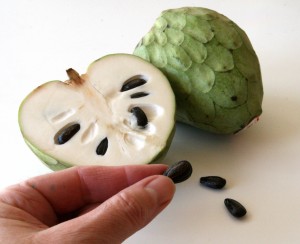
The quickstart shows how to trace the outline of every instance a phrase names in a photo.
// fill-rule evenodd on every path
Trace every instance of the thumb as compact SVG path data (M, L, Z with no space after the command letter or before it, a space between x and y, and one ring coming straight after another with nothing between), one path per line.
M111 243L120 243L146 225L168 205L174 195L175 189L174 183L168 177L156 175L147 178L125 189L105 202L96 209L98 215L97 224L99 227L99 231L104 239L101 240Z
M63 236L64 243L73 243L74 238L80 242L77 243L121 243L130 236L145 226L169 204L175 192L175 185L168 177L160 175L153 175L142 180L124 189L101 204L89 212L79 217L48 229L53 233L46 236L51 239L59 239Z

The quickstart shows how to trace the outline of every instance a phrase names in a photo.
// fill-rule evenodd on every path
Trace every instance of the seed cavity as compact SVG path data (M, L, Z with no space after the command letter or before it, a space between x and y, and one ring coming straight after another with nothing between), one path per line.
M124 142L128 145L129 145L133 146L136 150L140 150L145 147L146 143L146 136L140 134L128 132L124 136Z
M96 150L96 154L99 155L103 156L107 152L108 146L108 141L107 137L103 139L98 146Z
M80 129L80 124L78 123L74 123L76 124L69 124L65 126L57 132L55 136L54 137L55 144L57 144L61 145L69 141Z
M50 122L53 123L58 123L68 119L70 117L75 114L76 110L77 109L68 109L68 110L61 112L58 114L50 118Z
M122 92L130 90L143 85L148 82L143 78L139 76L136 76L129 79L130 80L125 81L120 91Z
M145 128L148 123L148 119L146 115L143 110L139 107L134 107L132 108L131 108L130 112L135 116L137 121L137 125L140 127Z
M82 143L85 144L86 144L92 141L97 135L99 128L97 127L99 127L97 123L96 122L92 122L84 132L82 135L81 140Z
M149 93L145 92L139 92L135 93L130 95L130 96L132 99L144 97L149 95Z
M224 201L224 203L229 212L235 217L239 218L244 216L247 212L246 208L240 203L234 199L226 198Z
M182 160L170 166L163 174L163 175L167 176L172 179L172 180L175 184L178 183L182 182L188 179L191 175L193 171L192 166L189 161L183 160Z
M224 178L217 176L205 176L200 178L200 184L201 184L207 187L215 189L220 189L224 187L226 183L226 180Z

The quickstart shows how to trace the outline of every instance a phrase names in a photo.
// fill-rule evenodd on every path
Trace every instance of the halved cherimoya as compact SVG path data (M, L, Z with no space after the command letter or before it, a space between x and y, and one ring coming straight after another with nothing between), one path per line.
M148 62L138 57L127 54L112 54L103 57L92 63L85 74L80 75L73 69L67 69L69 80L65 81L51 81L41 85L31 92L23 101L19 110L19 124L21 132L27 144L38 157L51 169L56 170L78 165L110 165L145 164L153 162L165 155L171 143L175 128L175 98L169 82L162 72Z

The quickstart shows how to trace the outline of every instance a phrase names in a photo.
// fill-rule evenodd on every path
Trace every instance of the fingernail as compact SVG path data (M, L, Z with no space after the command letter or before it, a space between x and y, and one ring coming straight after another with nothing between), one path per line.
M168 203L166 202L170 202L174 194L175 190L175 186L173 182L167 177L163 176L155 176L155 178L146 185L145 188L149 193L153 195L157 200L158 205L162 205Z

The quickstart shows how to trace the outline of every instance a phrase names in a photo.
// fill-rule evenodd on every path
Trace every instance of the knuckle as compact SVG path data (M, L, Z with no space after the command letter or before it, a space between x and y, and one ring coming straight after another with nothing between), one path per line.
M118 193L118 200L117 198L119 209L123 212L125 221L127 220L131 225L135 226L139 226L145 224L149 218L151 210L152 209L148 207L149 203L147 204L133 194L122 192L121 191L119 195Z

